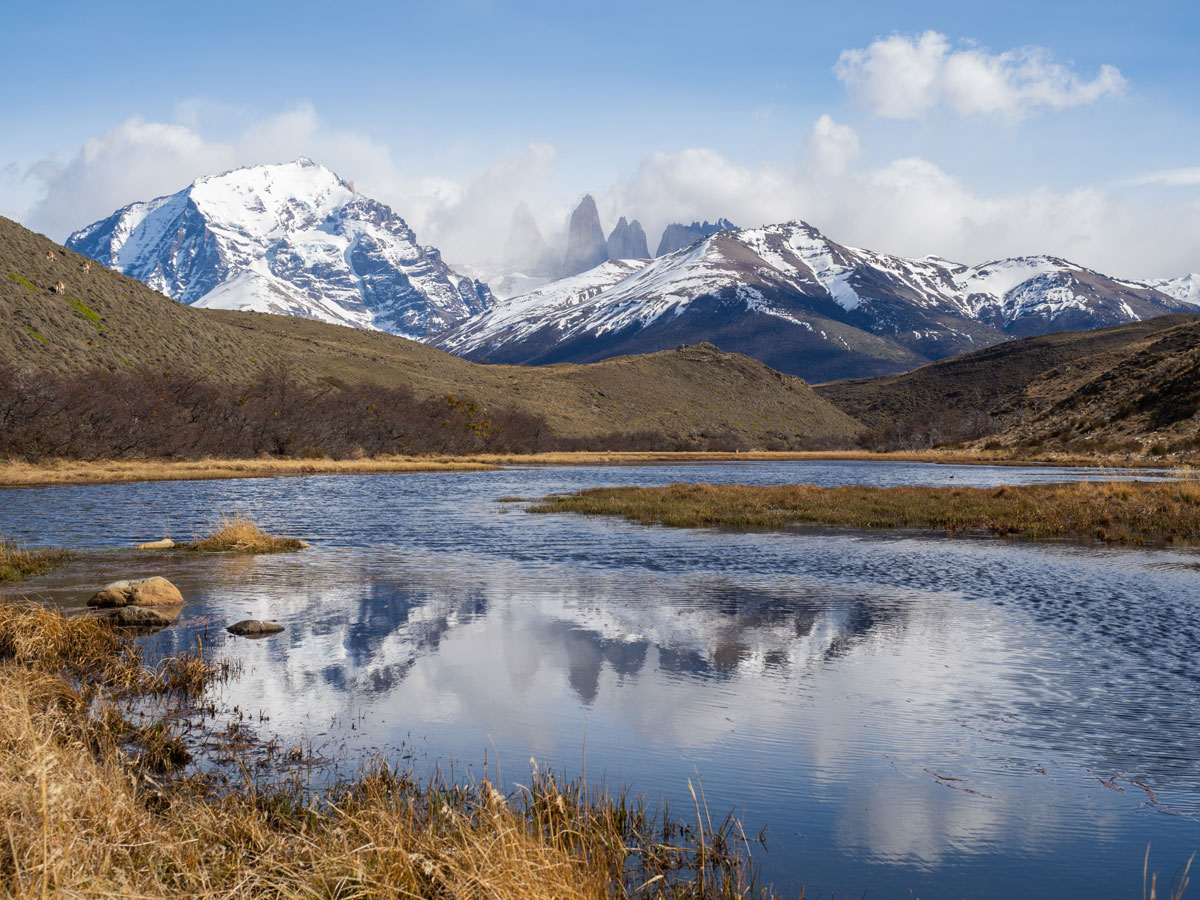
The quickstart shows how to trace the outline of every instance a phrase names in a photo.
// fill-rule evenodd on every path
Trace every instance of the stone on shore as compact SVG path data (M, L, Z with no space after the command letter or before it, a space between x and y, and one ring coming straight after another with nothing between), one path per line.
M283 632L285 628L277 623L259 620L251 620L247 619L227 626L227 631L235 635L250 637L260 637Z
M88 606L98 608L120 608L129 606L154 607L183 605L184 599L178 588L165 578L156 576L136 581L120 581L107 585L86 602Z
M176 546L174 541L168 538L164 538L159 540L144 543L137 545L136 549L141 550L148 550L171 549Z

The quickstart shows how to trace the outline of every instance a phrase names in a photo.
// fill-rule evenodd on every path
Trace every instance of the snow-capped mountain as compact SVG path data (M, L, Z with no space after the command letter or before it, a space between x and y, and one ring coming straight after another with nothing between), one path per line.
M1055 257L1027 257L967 266L936 258L910 259L839 245L802 221L753 229L717 232L688 247L645 264L624 276L609 264L513 298L438 337L436 345L471 358L518 363L583 362L626 353L651 351L703 340L760 358L775 368L816 380L893 372L1014 337L1070 329L1093 328L1189 309L1187 304L1144 285L1119 281Z
M300 316L338 324L379 329L422 340L495 304L486 285L455 273L442 260L438 249L420 245L412 229L388 207L359 193L330 170L303 157L291 163L250 167L199 179L177 194L132 204L70 236L67 246L185 303L202 307L249 310Z
M1200 305L1200 273L1193 273L1173 279L1161 279L1148 282L1149 287L1187 303Z
M496 316L478 316L462 323L437 342L437 346L455 353L469 354L485 344L518 341L540 328L548 317L565 317L573 307L577 307L646 266L649 260L634 259L630 260L608 260L588 271L552 282L500 303L493 310Z

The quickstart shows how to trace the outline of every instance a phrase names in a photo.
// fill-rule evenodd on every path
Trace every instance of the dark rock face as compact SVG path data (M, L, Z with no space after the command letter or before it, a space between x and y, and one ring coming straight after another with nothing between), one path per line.
M514 210L504 250L504 261L506 268L537 276L553 277L558 273L559 263L557 255L546 242L539 228L532 212L526 204L521 203Z
M703 222L694 222L689 225L673 223L665 228L655 256L660 257L684 248L703 238L722 230L738 231L738 227L725 218L720 218L715 223Z
M639 221L635 219L632 223L627 222L626 218L622 216L607 241L607 251L609 259L649 259L648 245L645 233Z
M587 271L609 259L608 248L599 219L594 199L590 194L585 196L572 214L569 227L567 250L562 267L561 276L566 277Z

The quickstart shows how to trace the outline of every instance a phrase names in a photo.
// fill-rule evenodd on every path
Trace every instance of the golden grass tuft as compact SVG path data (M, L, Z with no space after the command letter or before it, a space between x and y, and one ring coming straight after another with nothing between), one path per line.
M640 802L534 771L516 796L505 797L490 782L455 784L436 777L424 782L379 763L317 795L291 782L267 789L241 782L225 785L207 778L159 778L187 761L188 749L165 721L134 727L117 712L114 692L86 687L137 654L99 619L22 605L0 606L0 781L0 894L17 898L49 897L236 898L496 898L500 900L598 900L635 897L728 900L756 897L732 820L715 828L698 806L693 828L657 819ZM220 667L193 654L188 665L219 675ZM147 666L143 687L152 691L162 672Z
M69 551L61 549L49 549L31 550L8 542L0 536L0 583L19 580L43 573L68 561L72 555Z
M207 536L197 540L177 544L175 549L197 552L276 553L303 549L307 545L298 539L273 536L263 530L249 518L240 514L223 516L215 530Z
M1200 541L1200 483L1193 481L1160 482L1085 482L986 488L837 486L794 485L774 486L675 484L665 487L592 489L569 495L548 497L530 509L535 512L566 512L619 516L639 523L683 527L773 528L799 524L870 529L904 528L1016 536L1032 539L1090 539L1116 543L1153 544Z

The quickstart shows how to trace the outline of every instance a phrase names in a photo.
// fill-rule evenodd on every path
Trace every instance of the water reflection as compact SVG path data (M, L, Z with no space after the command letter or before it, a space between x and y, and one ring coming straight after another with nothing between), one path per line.
M109 577L162 573L190 598L182 625L154 638L165 647L191 646L201 631L246 663L243 677L224 689L231 704L269 716L269 733L341 755L408 750L468 766L497 752L510 782L518 782L530 754L572 771L587 770L684 803L688 779L699 775L713 810L738 809L752 830L769 825L765 873L778 883L809 886L808 896L870 889L872 896L1128 896L1137 890L1147 840L1161 866L1173 867L1200 845L1200 697L1192 659L1200 629L1194 553L914 536L795 531L770 534L673 531L565 516L536 517L494 499L600 484L703 480L888 482L1046 479L1045 471L857 466L690 469L545 470L453 476L144 485L4 494L0 529L95 546L144 538L146 509L170 509L183 534L217 510L241 503L272 528L314 540L314 550L293 557L139 558L100 553L29 585L54 600L77 600ZM226 637L219 625L241 617L279 618L286 632L254 643ZM99 503L110 511L106 534L92 533L79 512Z

